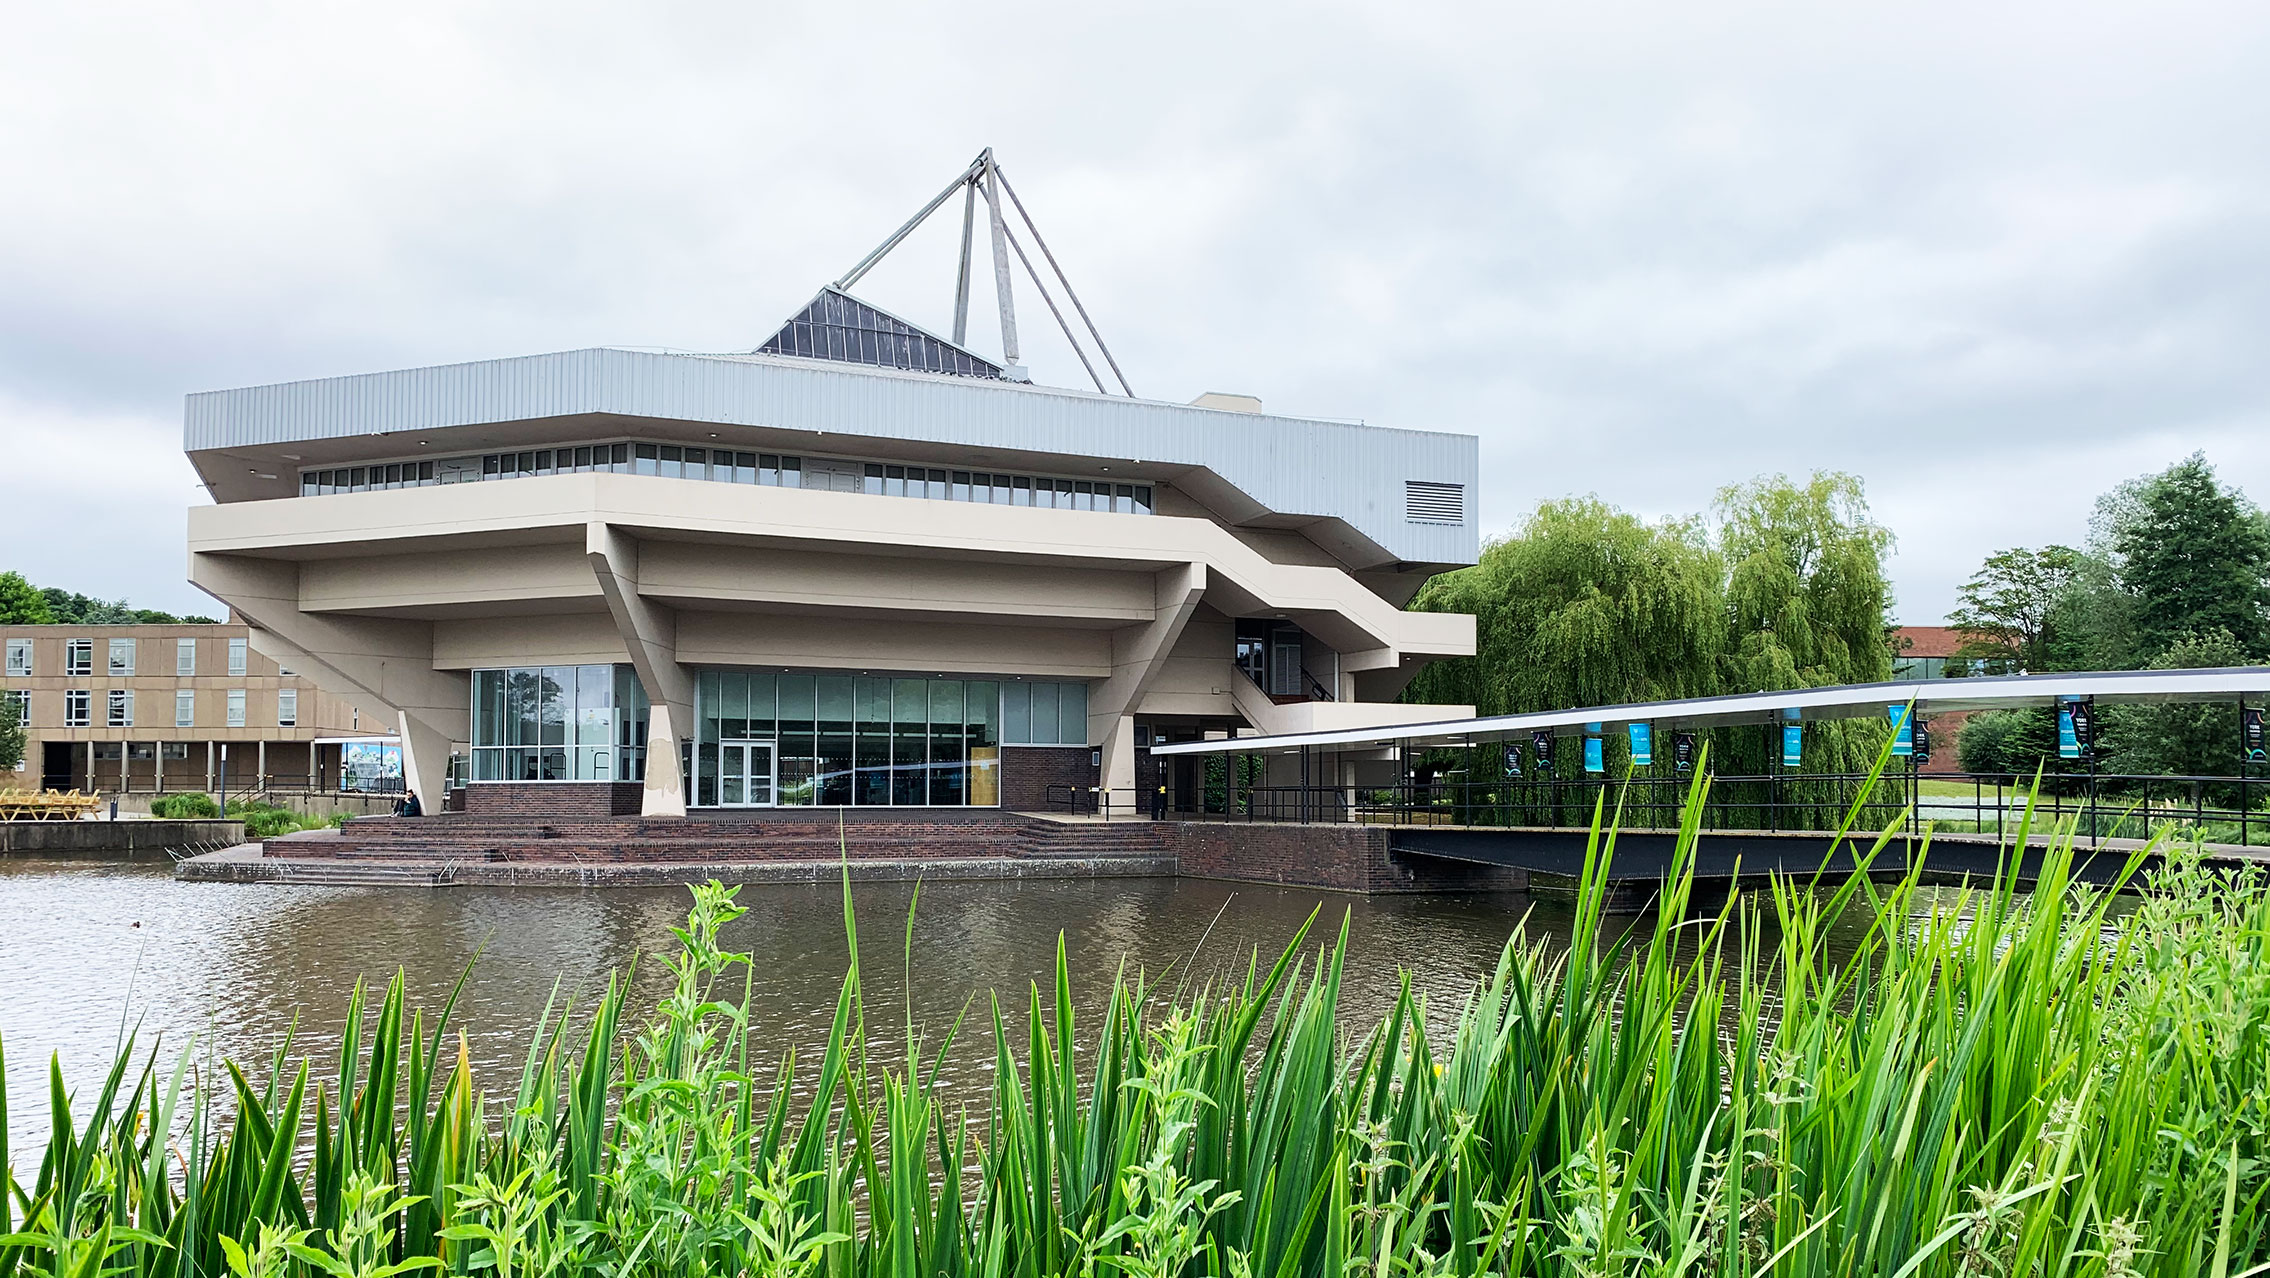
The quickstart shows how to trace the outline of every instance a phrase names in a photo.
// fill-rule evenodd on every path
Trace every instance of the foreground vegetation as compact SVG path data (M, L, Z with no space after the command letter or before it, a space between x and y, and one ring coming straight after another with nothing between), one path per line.
M820 1060L777 1059L747 1009L748 961L721 947L735 892L699 887L659 1007L632 1029L619 981L585 1018L546 1015L513 1096L482 1097L448 1018L406 1011L399 979L372 1010L356 990L332 1079L302 1063L157 1065L127 1049L96 1096L69 1099L55 1066L45 1158L4 1184L0 1274L380 1278L426 1270L507 1278L852 1275L1435 1275L1439 1274L2240 1275L2270 1256L2270 887L2175 859L2148 897L2124 901L2068 883L2066 846L2035 890L1789 884L1699 909L1681 873L1654 916L1625 933L1600 910L1611 834L1599 834L1566 950L1515 933L1495 971L1453 1015L1405 993L1380 1025L1339 1020L1340 946L1308 962L1304 938L1222 986L1161 991L1123 975L1098 1023L1076 1025L1066 962L1021 1012L992 1006L996 1091L985 1113L950 1115L933 1079L953 1036L868 1007L854 959Z
M346 813L328 817L305 814L268 802L232 798L226 805L226 816L244 822L248 840L264 840L299 831L325 828L342 824L347 818ZM156 796L150 803L151 815L161 818L216 818L223 815L223 807L210 795L199 791Z

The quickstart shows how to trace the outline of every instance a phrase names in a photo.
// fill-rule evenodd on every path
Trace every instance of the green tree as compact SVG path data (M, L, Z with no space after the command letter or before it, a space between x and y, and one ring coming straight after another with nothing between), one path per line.
M2122 774L2231 775L2238 771L2239 734L2238 707L2232 702L2108 706L2102 714L2109 771ZM2229 632L2214 630L2177 640L2151 663L2151 669L2193 669L2246 664L2247 655Z
M2111 539L2120 585L2135 602L2135 630L2141 653L2156 657L2186 639L2218 630L2228 633L2244 656L2270 655L2270 520L2237 490L2221 484L2203 454L2195 454L2125 492L2111 493Z
M54 618L42 593L16 571L0 572L0 625L22 625L53 624Z
M2051 611L2040 670L2115 670L2132 668L2140 663L2135 601L2120 587L2117 571L2109 555L2090 550L2079 554L2073 572Z
M2056 626L2063 614L2060 609L2080 569L2081 553L2069 547L2053 545L2036 550L2019 547L1991 555L1959 590L1960 606L1947 617L1949 624L1963 633L1966 641L1960 656L2037 672L2054 668L2051 655L2057 646Z
M0 772L13 772L22 765L28 742L27 734L20 720L20 700L12 694L0 697Z
M1721 490L1716 500L1721 552L1728 567L1726 601L1730 643L1723 659L1721 685L1728 691L1768 691L1888 679L1892 657L1884 640L1890 592L1882 561L1894 538L1870 517L1861 480L1851 475L1820 471L1801 484L1778 474Z
M217 624L213 617L194 614L179 616L160 610L136 608L125 600L107 601L55 587L47 587L36 592L44 603L53 624L90 625Z
M2046 708L2030 707L2021 709L1980 711L1967 717L1956 739L1957 758L1963 771L1987 774L2010 773L2025 781L2038 770L2055 773L2059 766L2058 744L2054 713Z
M1420 702L1473 704L1484 715L1713 693L1724 622L1718 561L1696 520L1649 523L1590 497L1545 502L1509 537L1488 545L1477 565L1433 579L1411 605L1421 611L1468 612L1477 617L1477 656L1437 663L1418 675L1406 699Z

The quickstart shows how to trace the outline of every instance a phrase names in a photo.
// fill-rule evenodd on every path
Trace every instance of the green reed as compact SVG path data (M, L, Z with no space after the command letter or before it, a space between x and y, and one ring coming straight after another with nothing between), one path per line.
M994 1095L976 1116L948 1113L937 1079L960 1023L931 1039L905 1014L902 1070L877 1063L847 892L850 963L819 1059L773 1054L748 1010L749 959L722 947L736 890L696 887L659 1006L632 1024L618 980L586 1017L548 1008L512 1096L483 1095L450 1015L407 1011L398 976L373 1008L354 990L333 1077L277 1056L254 1064L121 1053L93 1097L70 1097L51 1063L47 1147L35 1173L0 1178L0 1278L388 1278L425 1271L504 1278L815 1278L1539 1275L2241 1275L2270 1260L2270 887L2259 874L2218 874L2172 844L2146 895L2125 902L2071 881L2072 838L2058 837L2035 886L1781 881L1704 908L1691 898L1692 817L1658 910L1628 928L1602 912L1616 823L1597 812L1571 945L1551 946L1520 931L1454 1016L1435 1016L1407 982L1380 1024L1344 1025L1338 999L1347 928L1310 959L1305 926L1276 958L1220 985L1164 995L1122 972L1094 1024L1076 1024L1068 962L1018 1010L993 1003Z

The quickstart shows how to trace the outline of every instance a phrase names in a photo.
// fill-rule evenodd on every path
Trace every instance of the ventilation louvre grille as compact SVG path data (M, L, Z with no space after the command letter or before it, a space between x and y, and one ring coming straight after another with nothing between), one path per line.
M1460 484L1426 481L1406 480L1406 519L1411 523L1463 525L1465 521L1464 486Z

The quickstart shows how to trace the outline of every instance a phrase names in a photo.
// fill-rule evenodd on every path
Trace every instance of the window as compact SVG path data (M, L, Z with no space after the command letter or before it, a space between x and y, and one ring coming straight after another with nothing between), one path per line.
M239 676L247 674L248 650L248 638L233 638L228 641L228 659L227 674Z
M6 646L6 658L5 673L10 676L29 676L32 672L32 639L8 639Z
M1083 683L1063 683L1021 680L1003 684L1003 716L1001 738L1004 744L1081 745L1087 744L1087 686Z
M31 725L31 694L29 690L17 690L8 694L14 699L17 715L17 726L22 727Z
M477 670L473 672L472 779L476 781L643 780L648 708L643 691L628 666L586 665Z
M929 677L875 677L760 669L702 670L697 680L696 737L690 770L689 801L697 806L800 805L841 806L998 806L1001 685L995 681Z
M107 693L107 726L118 727L129 727L133 725L133 694L130 690L112 689Z
M195 714L195 691L188 689L176 690L174 723L176 727L193 727L196 721Z
M93 641L87 638L74 638L66 641L65 654L65 675L92 675L92 663Z
M290 727L297 725L297 698L298 694L296 689L280 689L277 695L277 726Z
M246 691L242 689L232 689L227 691L227 702L226 727L242 727L246 725Z
M862 492L932 499L1144 514L1153 513L1152 486L958 471L845 459L814 459L646 442L626 441L301 472L303 496L570 473L605 472L687 478L715 482Z
M65 708L64 725L74 727L89 726L91 721L91 691L82 689L65 691Z
M1461 525L1465 522L1464 484L1412 480L1406 480L1406 522Z
M108 673L112 676L132 676L135 672L136 641L131 638L111 638L108 644Z
M177 652L176 669L177 676L186 677L193 676L196 672L196 659L197 641L191 638L177 640L176 644Z

